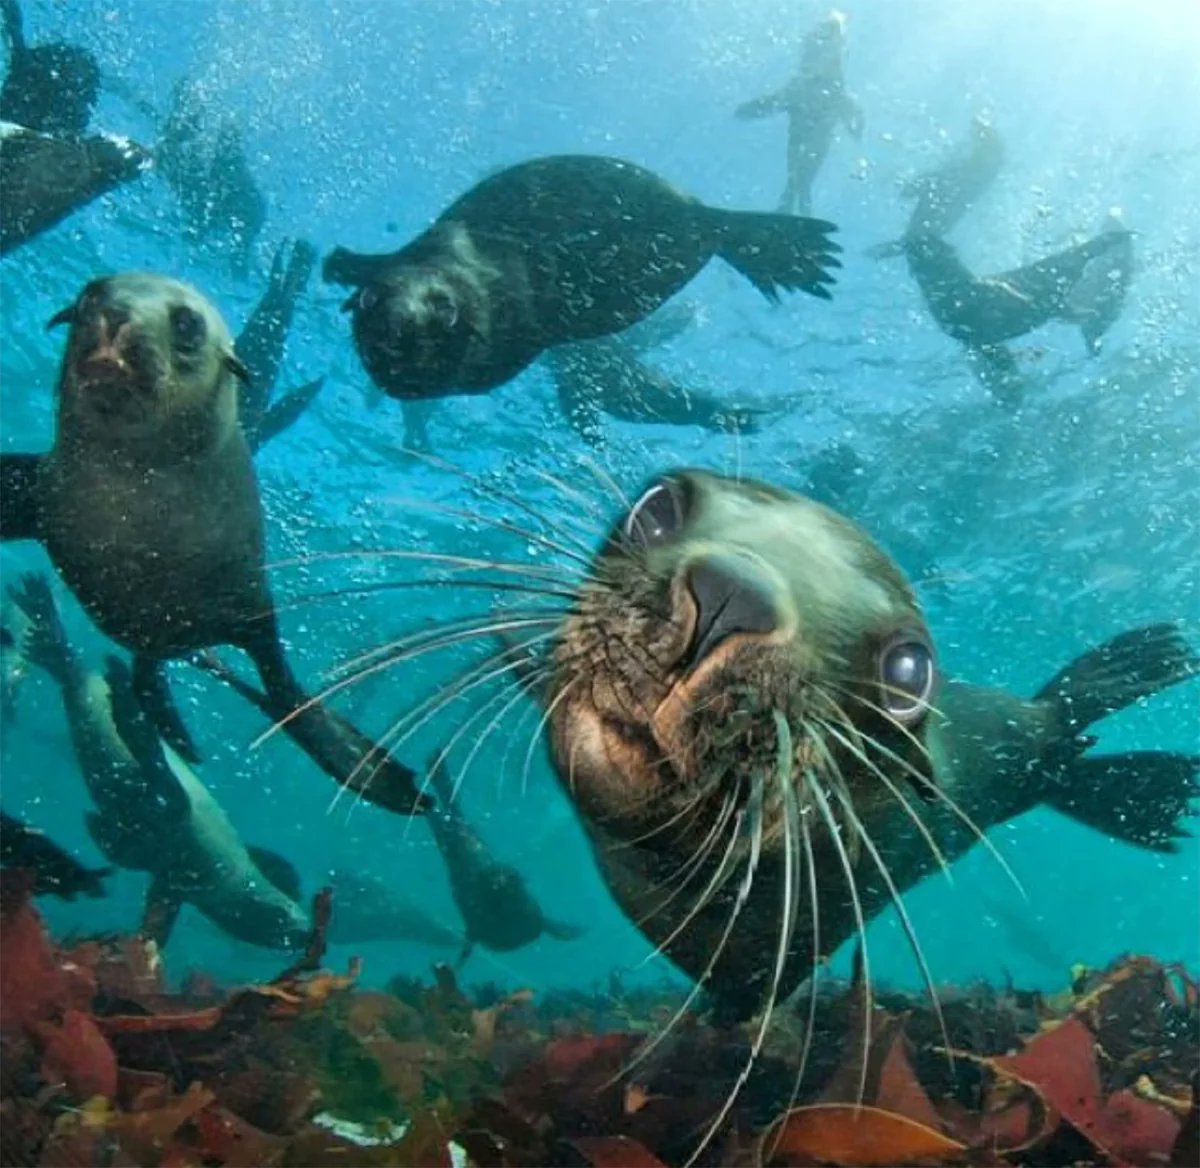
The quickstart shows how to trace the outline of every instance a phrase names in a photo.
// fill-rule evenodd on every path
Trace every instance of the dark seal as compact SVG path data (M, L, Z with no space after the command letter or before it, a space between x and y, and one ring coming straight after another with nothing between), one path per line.
M837 248L828 237L833 224L786 215L717 209L679 192L654 173L622 160L589 156L554 156L532 160L487 177L450 206L428 230L394 254L367 256L338 248L324 261L325 280L357 288L346 303L358 352L373 382L392 397L408 399L486 392L514 377L551 346L609 335L639 322L679 291L715 256L725 259L770 299L795 288L826 299Z

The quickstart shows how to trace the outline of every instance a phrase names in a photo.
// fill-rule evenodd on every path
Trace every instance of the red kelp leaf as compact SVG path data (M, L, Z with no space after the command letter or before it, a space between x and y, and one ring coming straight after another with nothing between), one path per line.
M566 1142L593 1168L666 1168L665 1164L637 1141L619 1135L607 1137L578 1137Z
M1182 1126L1180 1121L1169 1111L1160 1106L1142 1099L1128 1091L1122 1090L1109 1097L1101 1112L1099 1134L1106 1148L1117 1156L1133 1164L1145 1164L1165 1159L1169 1154Z
M123 1111L136 1112L144 1110L153 1110L167 1103L171 1094L171 1087L167 1076L159 1072L119 1067L118 1073L117 1100Z
M156 943L140 936L131 936L82 941L63 953L63 961L89 971L94 981L96 991L106 998L135 1003L153 1009L165 996L160 955Z
M1034 1086L1045 1098L1049 1104L1085 1135L1094 1129L1100 1109L1100 1079L1091 1031L1077 1018L1068 1018L1065 1022L1038 1035L1017 1055L995 1057L990 1063L1002 1072Z
M159 1163L163 1153L182 1127L201 1113L213 1100L213 1094L199 1083L192 1083L184 1094L157 1108L134 1113L110 1112L102 1116L98 1113L96 1118L106 1130L117 1137L122 1147L133 1154L140 1163Z
M557 1040L549 1045L543 1053L540 1065L549 1079L570 1080L585 1067L598 1061L620 1065L642 1040L642 1036L623 1032L594 1036L573 1036Z
M56 1014L68 997L67 986L48 941L39 915L29 899L33 883L26 872L6 870L0 873L0 952L4 953L0 966L0 1030L18 1029Z
M495 1042L497 1024L504 1013L517 1006L529 1003L533 998L533 990L523 989L514 992L492 1006L482 1009L472 1009L471 1014L473 1033L472 1047L475 1054L485 1058L490 1052Z
M217 1106L205 1106L194 1118L191 1125L196 1134L194 1141L204 1162L226 1165L258 1165L272 1162L272 1155L283 1147L285 1142L281 1137L269 1135L228 1110Z
M220 1021L224 1011L224 1007L214 1007L206 1009L174 1014L118 1015L97 1017L96 1022L105 1033L113 1034L154 1033L164 1031L203 1031L212 1029Z
M453 1160L449 1146L452 1136L448 1110L444 1105L426 1109L413 1116L400 1140L392 1146L395 1157L393 1163L411 1165L415 1168L453 1168Z
M884 1167L912 1164L948 1164L960 1162L968 1152L966 1146L933 1129L898 1115L868 1106L857 1107L852 1104L816 1104L793 1110L774 1123L761 1139L762 1163L771 1166L807 1166L817 1163L861 1168Z
M1192 1104L1175 1141L1169 1162L1172 1168L1186 1168L1192 1164L1200 1162L1200 1072L1195 1072L1192 1081Z
M81 1102L98 1095L111 1100L117 1093L117 1063L113 1050L90 1016L78 1010L66 1010L59 1024L47 1023L36 1024L37 1032L43 1043L42 1060L42 1075L50 1082L62 1081L71 1095Z

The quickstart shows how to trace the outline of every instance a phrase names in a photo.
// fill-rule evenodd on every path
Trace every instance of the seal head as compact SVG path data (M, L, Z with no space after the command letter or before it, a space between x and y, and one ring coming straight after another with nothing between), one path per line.
M559 769L591 819L612 825L689 815L702 832L712 823L696 809L744 799L757 774L779 770L780 716L789 729L797 801L804 808L813 783L839 783L858 807L879 785L876 777L846 754L837 735L853 742L866 733L917 769L924 765L916 742L937 682L932 642L912 590L890 560L857 528L822 505L772 487L689 471L662 478L644 493L611 537L563 630L555 655L557 700L550 718L553 747ZM766 840L782 836L771 821L782 812L776 791L764 804Z
M46 327L69 324L71 329L59 384L59 433L112 444L152 445L163 454L212 449L237 431L237 399L235 378L245 376L245 369L233 354L233 340L219 312L193 288L177 281L146 273L129 273L91 281L73 304L56 314Z

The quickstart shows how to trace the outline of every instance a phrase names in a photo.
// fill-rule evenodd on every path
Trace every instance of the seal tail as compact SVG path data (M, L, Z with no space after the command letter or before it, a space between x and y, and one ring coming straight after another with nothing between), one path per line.
M837 228L833 223L823 220L769 212L731 211L704 206L702 210L715 242L716 253L743 275L771 302L778 301L781 290L801 290L820 299L832 299L828 286L834 282L832 270L842 266L836 255L842 248L828 237Z
M1044 801L1075 820L1147 850L1167 852L1176 850L1178 840L1189 835L1177 822L1191 812L1191 802L1200 796L1200 756L1168 752L1138 752L1084 756L1096 740L1083 732L1090 725L1160 691L1200 675L1200 660L1174 624L1157 624L1125 632L1080 656L1055 675L1034 698L1053 709L1065 739L1063 766L1056 771Z

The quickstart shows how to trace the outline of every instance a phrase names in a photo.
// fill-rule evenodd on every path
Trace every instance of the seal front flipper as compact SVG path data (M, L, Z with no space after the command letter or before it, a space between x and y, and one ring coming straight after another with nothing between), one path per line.
M363 286L383 279L394 265L398 253L380 254L369 254L357 253L338 246L326 257L322 269L322 277L325 282L349 286Z
M278 853L268 849L252 845L246 845L246 850L262 874L280 891L290 899L298 903L302 903L303 894L301 881L297 870L288 860Z
M157 728L164 741L189 763L200 764L202 758L173 700L160 660L137 654L133 659L132 688L138 702Z
M136 692L135 678L123 661L110 655L106 660L105 678L109 686L111 713L118 735L137 763L146 782L148 790L170 818L182 818L190 812L190 801L164 755L157 729Z
M37 489L39 470L43 456L35 454L2 454L0 458L0 540L40 539L38 495Z
M562 941L571 941L582 937L587 931L586 927L565 922L561 922L550 918L543 918L542 925L542 931L553 938Z
M160 950L168 943L183 904L179 893L173 889L168 881L156 875L151 881L145 899L142 920L139 931L143 937L154 942Z
M834 280L831 269L842 266L835 254L842 249L828 237L837 227L828 221L779 213L724 210L701 205L695 209L715 238L714 251L754 284L769 301L778 301L781 290L802 290L818 298L832 299L828 287Z
M246 434L252 450L256 452L289 427L308 409L323 388L325 377L321 376L291 391L270 406L253 433Z
M999 405L1013 413L1023 405L1025 390L1025 380L1011 351L1003 344L986 345L966 345L968 363L979 380Z

